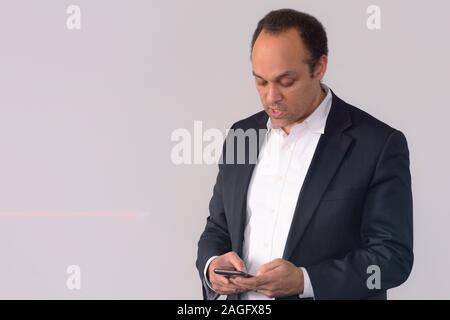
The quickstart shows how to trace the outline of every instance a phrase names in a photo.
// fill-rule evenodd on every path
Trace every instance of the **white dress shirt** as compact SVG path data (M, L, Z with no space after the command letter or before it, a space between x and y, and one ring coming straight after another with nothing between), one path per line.
M300 191L320 137L324 132L326 121L332 104L332 94L328 87L322 84L323 88L326 92L326 97L315 110L315 111L302 122L293 126L288 136L281 128L273 128L269 117L267 124L268 131L250 182L247 197L247 212L242 257L246 265L248 273L255 274L262 265L277 258L282 258L287 239ZM304 276L304 290L300 298L314 297L313 289L306 269L302 268ZM252 291L241 295L242 299L270 299L265 295ZM208 264L215 257L211 257L205 267L205 280Z

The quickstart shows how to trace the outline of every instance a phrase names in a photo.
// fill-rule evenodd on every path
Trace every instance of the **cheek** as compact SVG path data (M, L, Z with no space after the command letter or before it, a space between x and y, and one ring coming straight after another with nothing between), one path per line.
M266 107L266 101L265 97L263 93L259 93L260 102L263 107Z
M257 87L257 89L259 96L262 101L264 101L265 97L265 90L262 88Z
M302 82L298 82L297 84L290 88L290 94L296 96L296 97L303 96L304 96L304 93L308 91L308 88L306 84Z
M286 96L290 98L288 99L293 103L297 105L302 104L306 101L308 100L310 90L306 87L303 85L298 85L298 86L286 92Z
M288 90L284 90L283 94L284 98L285 101L291 110L295 110L297 105L302 101L303 94L302 93L298 88L289 88Z
M304 107L306 103L307 97L304 92L299 90L296 90L285 94L287 95L285 96L290 116L297 117L299 113L303 113Z

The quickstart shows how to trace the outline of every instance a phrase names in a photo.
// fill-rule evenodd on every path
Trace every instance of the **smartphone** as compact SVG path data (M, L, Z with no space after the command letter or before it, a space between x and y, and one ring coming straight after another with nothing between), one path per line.
M223 269L217 268L213 271L217 274L222 275L230 277L231 276L238 276L247 278L252 277L253 277L253 275L234 269Z

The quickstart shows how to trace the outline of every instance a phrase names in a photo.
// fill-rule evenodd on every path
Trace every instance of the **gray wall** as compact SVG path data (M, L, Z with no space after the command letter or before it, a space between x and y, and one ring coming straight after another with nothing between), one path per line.
M261 110L251 74L249 58L249 42L257 21L271 9L290 7L313 14L326 26L330 43L330 62L325 81L339 96L404 132L409 142L413 180L415 232L415 264L410 279L402 286L389 292L392 299L433 298L450 298L449 216L450 156L448 145L450 46L448 41L450 2L446 0L420 1L355 0L335 1L184 1L0 0L0 254L0 298L82 298L201 299L201 290L195 266L196 244L204 225L217 169L215 165L174 165L171 160L171 133L178 128L186 128L192 133L194 120L202 120L204 129L217 128L223 131L236 121ZM366 28L367 8L371 3L381 7L381 31ZM66 8L73 3L81 7L81 30L68 30ZM78 265L81 269L81 290L69 290L66 286L68 265Z

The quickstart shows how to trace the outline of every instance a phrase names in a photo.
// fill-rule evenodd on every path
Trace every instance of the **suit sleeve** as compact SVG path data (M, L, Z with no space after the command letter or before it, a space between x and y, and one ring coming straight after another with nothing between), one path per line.
M409 168L409 152L405 136L400 131L394 130L387 139L380 153L365 199L361 216L361 234L362 244L360 248L347 254L343 258L327 260L315 265L306 266L309 275L316 299L364 299L379 294L383 291L400 285L407 279L411 271L413 263L413 217L411 183L411 178ZM368 284L369 277L374 274L371 265L379 269L380 281L378 286L374 288Z
M226 156L226 141L223 148L221 160L219 164L219 170L213 190L213 194L209 204L209 215L207 219L205 228L198 242L198 248L196 265L203 285L203 299L216 299L218 296L207 284L204 278L204 269L209 259L214 256L219 256L228 252L231 251L231 242L228 229L223 200L223 174Z

